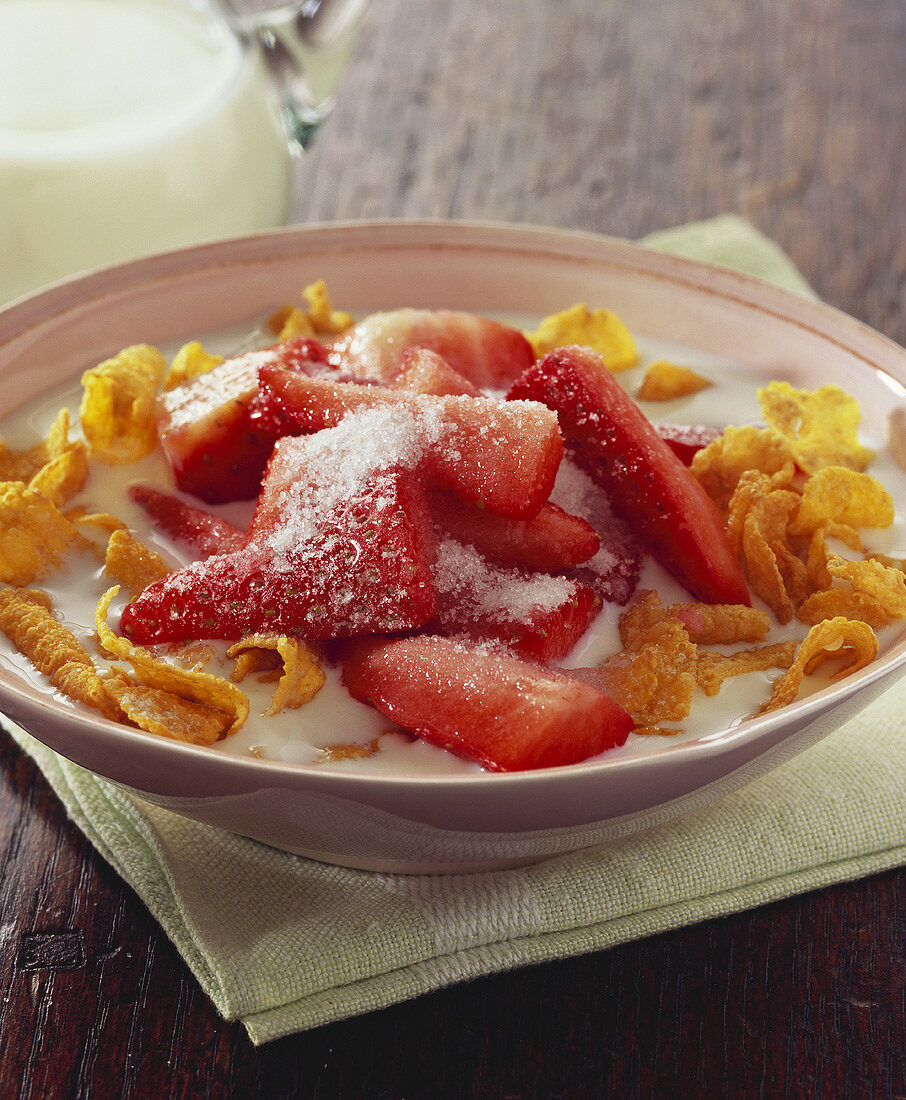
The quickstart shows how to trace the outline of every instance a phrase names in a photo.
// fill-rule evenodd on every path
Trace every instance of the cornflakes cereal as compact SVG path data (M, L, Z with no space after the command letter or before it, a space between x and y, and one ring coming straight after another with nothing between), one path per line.
M99 711L109 717L116 717L116 708L109 703L100 678L89 655L73 633L56 620L50 610L51 602L45 593L13 588L0 589L0 628L20 653L27 657L39 672L48 677L55 688L67 697Z
M62 556L76 538L76 531L53 502L42 494L20 482L0 483L0 582L16 586L24 586L52 573L60 566Z
M101 682L106 695L135 726L147 732L194 744L208 746L218 741L223 733L223 715L206 705L191 701L167 691L140 683L136 685L118 669L113 675Z
M769 479L771 488L785 488L791 483L796 469L791 448L787 440L772 431L750 426L737 427L729 426L721 435L695 454L690 468L708 494L722 510L726 510L741 478L748 472L757 471Z
M112 579L125 586L134 599L147 585L168 575L171 571L161 557L138 540L127 530L118 528L111 533L108 542L105 561L105 570Z
M841 616L825 620L813 626L799 647L795 660L787 672L774 683L770 698L759 710L759 714L767 713L792 702L796 697L804 677L811 674L822 664L830 660L839 660L841 665L831 678L836 680L856 672L874 660L878 652L878 640L870 626L861 621L853 621Z
M658 360L649 365L637 395L641 400L652 401L668 401L691 395L711 386L712 382L689 368L677 365L665 360Z
M318 758L314 762L318 764L323 763L333 763L339 761L364 758L375 754L380 748L380 738L374 738L365 745L355 743L330 745L322 749Z
M283 636L252 635L232 645L227 652L228 657L246 658L242 664L238 663L233 679L239 683L248 672L262 667L261 657L265 658L263 667L267 668L269 651L277 652L282 662L283 671L270 707L265 711L265 715L274 715L285 709L295 709L310 701L324 685L325 677L313 653L303 641Z
M796 608L808 592L808 575L806 566L789 548L785 540L790 517L798 507L799 495L787 490L775 490L750 501L742 527L741 556L747 576L755 593L769 605L780 623L785 624L791 620Z
M181 347L172 360L163 387L164 391L168 391L213 369L224 361L222 356L211 354L206 351L199 341L191 341Z
M717 695L723 683L727 678L756 671L765 671L771 668L788 668L793 662L796 650L796 643L792 640L740 651L727 655L714 652L699 652L696 668L697 683L707 696Z
M624 652L606 660L601 667L603 690L629 711L637 725L654 725L687 717L691 707L692 694L696 686L695 666L697 648L690 640L683 622L665 612L656 593L649 591L640 593L621 618L619 625Z
M770 630L770 618L764 611L741 604L714 604L690 603L671 605L667 611L668 616L680 619L685 626L690 640L698 645L733 644L744 641L762 641Z
M613 312L602 309L590 310L583 302L566 310L550 315L541 322L535 332L525 334L538 357L556 348L576 344L593 348L603 359L606 366L612 371L620 371L635 366L638 361L638 354L633 337L619 317Z
M832 524L853 528L874 527L882 528L890 526L894 519L894 506L892 498L883 485L870 475L841 466L826 466L811 476L804 485L800 507L789 528L792 534L810 534L820 527Z
M144 685L162 690L207 707L220 716L220 737L228 736L240 729L249 715L249 701L245 693L226 680L204 672L186 670L164 661L155 659L145 650L114 634L107 625L106 618L111 603L120 589L116 586L107 591L98 604L94 620L101 648L113 658L127 661L132 667L137 677Z
M16 481L29 482L43 467L63 454L73 445L68 442L69 426L69 414L67 409L63 407L59 412L45 439L27 450L18 452L10 449L4 442L0 441L0 481Z
M154 450L157 444L156 394L166 371L166 361L160 351L147 345L134 345L123 350L115 357L86 372L81 379L84 391L80 410L82 429L92 453L112 464L125 464L133 462Z
M354 319L349 313L333 310L324 280L319 280L304 288L303 295L309 308L307 313L292 305L284 305L268 319L268 327L278 335L278 340L285 340L294 337L313 337L339 334L354 324Z
M87 449L83 442L79 441L42 466L29 481L29 487L40 493L60 508L84 487L88 474L88 464Z
M857 432L861 417L858 401L835 385L826 385L815 391L796 390L788 382L772 382L757 393L766 423L788 441L798 465L809 474L828 466L843 466L862 472L873 457L873 453L858 442Z
M803 622L817 624L823 620L842 616L848 619L859 619L873 627L881 627L896 619L906 616L906 577L900 569L888 567L876 560L849 561L836 554L829 554L826 561L826 569L832 580L843 581L843 585L812 593L798 608L798 618Z

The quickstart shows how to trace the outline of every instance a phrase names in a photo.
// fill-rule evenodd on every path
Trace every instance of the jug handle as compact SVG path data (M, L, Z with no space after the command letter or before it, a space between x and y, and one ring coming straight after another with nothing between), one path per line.
M219 5L232 29L246 46L259 51L275 89L285 132L292 154L306 149L332 110L369 0L297 0L275 6L274 0L219 0Z

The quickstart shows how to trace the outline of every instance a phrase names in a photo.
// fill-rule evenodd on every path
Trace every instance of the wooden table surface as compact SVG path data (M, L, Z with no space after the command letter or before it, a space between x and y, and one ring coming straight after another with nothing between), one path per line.
M0 1096L51 1097L348 1097L847 1096L906 1096L906 872L897 871L588 956L483 979L255 1049L239 1025L222 1022L144 906L83 840L32 763L2 734L3 783L0 787ZM299 221L378 217L480 219L554 225L629 237L729 211L744 214L785 248L823 298L906 344L906 7L901 0L556 0L432 3L374 0L338 108L300 168L293 218Z

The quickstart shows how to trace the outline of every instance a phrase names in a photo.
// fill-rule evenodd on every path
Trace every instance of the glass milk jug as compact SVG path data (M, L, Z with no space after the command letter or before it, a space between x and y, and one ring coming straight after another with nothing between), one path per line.
M0 0L0 304L72 273L192 243L277 226L287 218L293 160L330 109L364 4L363 0L285 4L275 9L252 0L234 0L220 9L208 0Z

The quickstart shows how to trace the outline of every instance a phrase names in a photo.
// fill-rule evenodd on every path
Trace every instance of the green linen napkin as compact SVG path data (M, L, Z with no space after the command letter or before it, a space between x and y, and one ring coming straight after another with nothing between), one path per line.
M75 822L113 867L144 899L222 1015L241 1020L255 1043L380 1008L462 980L527 964L587 952L892 867L906 861L906 739L901 735L906 682L817 745L767 776L679 820L592 850L559 857L517 870L453 876L403 876L352 871L295 857L147 804L69 762L7 723L18 743L34 757ZM648 238L655 246L730 264L807 293L809 287L777 248L739 218L723 218Z

